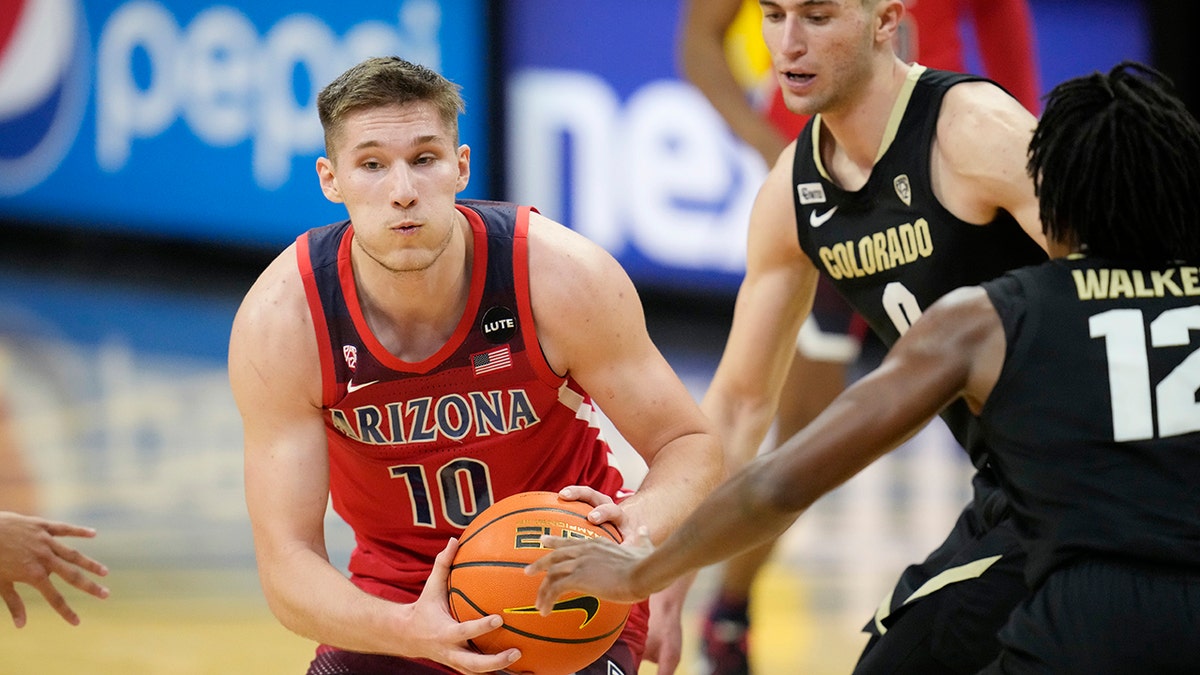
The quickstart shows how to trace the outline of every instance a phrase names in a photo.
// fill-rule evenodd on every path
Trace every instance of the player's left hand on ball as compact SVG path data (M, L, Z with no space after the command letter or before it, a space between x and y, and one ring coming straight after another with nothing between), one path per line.
M518 649L511 649L495 654L481 654L469 645L470 640L502 626L502 617L494 614L462 622L457 621L450 612L448 593L449 570L458 546L457 538L451 538L444 549L437 556L425 586L416 602L411 605L413 631L408 637L412 639L412 644L402 645L404 654L436 661L463 673L487 673L503 669L521 657Z
M653 548L645 529L641 528L630 545L619 545L607 540L570 538L547 536L541 538L542 545L551 551L526 567L526 574L533 575L544 572L546 576L539 587L536 605L541 614L548 615L556 599L569 592L581 592L607 600L625 603L637 602L649 596L651 591L638 588L634 579L635 571L642 560L652 552Z

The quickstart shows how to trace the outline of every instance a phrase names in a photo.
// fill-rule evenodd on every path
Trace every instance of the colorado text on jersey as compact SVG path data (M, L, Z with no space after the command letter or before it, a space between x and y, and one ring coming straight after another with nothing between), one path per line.
M851 240L839 243L831 247L824 246L819 249L819 257L831 277L836 280L866 276L893 269L933 254L933 244L928 223L923 217L912 223L907 223L862 237L858 242Z

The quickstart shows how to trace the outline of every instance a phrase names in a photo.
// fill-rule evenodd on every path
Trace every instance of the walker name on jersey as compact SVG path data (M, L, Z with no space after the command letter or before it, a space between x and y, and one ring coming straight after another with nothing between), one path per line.
M1072 270L1079 300L1101 300L1131 298L1200 297L1200 267L1184 266L1162 270L1101 269Z
M377 406L373 405L357 407L350 410L330 409L332 425L346 437L368 445L396 445L434 442L441 440L459 441L469 436L482 437L528 429L541 421L524 389L511 389L448 394L439 398L427 397Z
M820 248L818 254L821 262L830 276L836 280L868 276L893 269L933 255L933 243L927 221L922 218L913 223L907 223L865 236L857 241L851 240Z

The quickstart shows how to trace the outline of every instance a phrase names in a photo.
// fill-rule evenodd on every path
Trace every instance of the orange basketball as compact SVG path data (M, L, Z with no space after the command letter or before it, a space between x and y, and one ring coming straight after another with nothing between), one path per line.
M515 672L527 671L542 675L568 675L597 660L616 641L628 617L630 605L599 600L593 596L569 595L560 598L549 616L541 616L534 606L537 590L544 575L527 576L523 568L547 552L540 544L540 537L546 534L570 537L605 538L619 543L622 538L613 524L592 525L585 517L593 508L584 502L561 500L555 492L525 492L500 500L480 513L464 531L449 576L449 600L452 613L459 622L494 614L502 616L504 625L471 641L480 652L495 653L515 646L521 650L523 656L508 668Z

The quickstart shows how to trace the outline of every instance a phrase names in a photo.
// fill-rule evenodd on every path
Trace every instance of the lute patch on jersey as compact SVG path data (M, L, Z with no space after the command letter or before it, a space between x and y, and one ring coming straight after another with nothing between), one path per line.
M517 319L515 313L509 308L497 305L488 309L484 314L480 324L481 331L486 339L493 344L499 344L510 341L517 331Z

